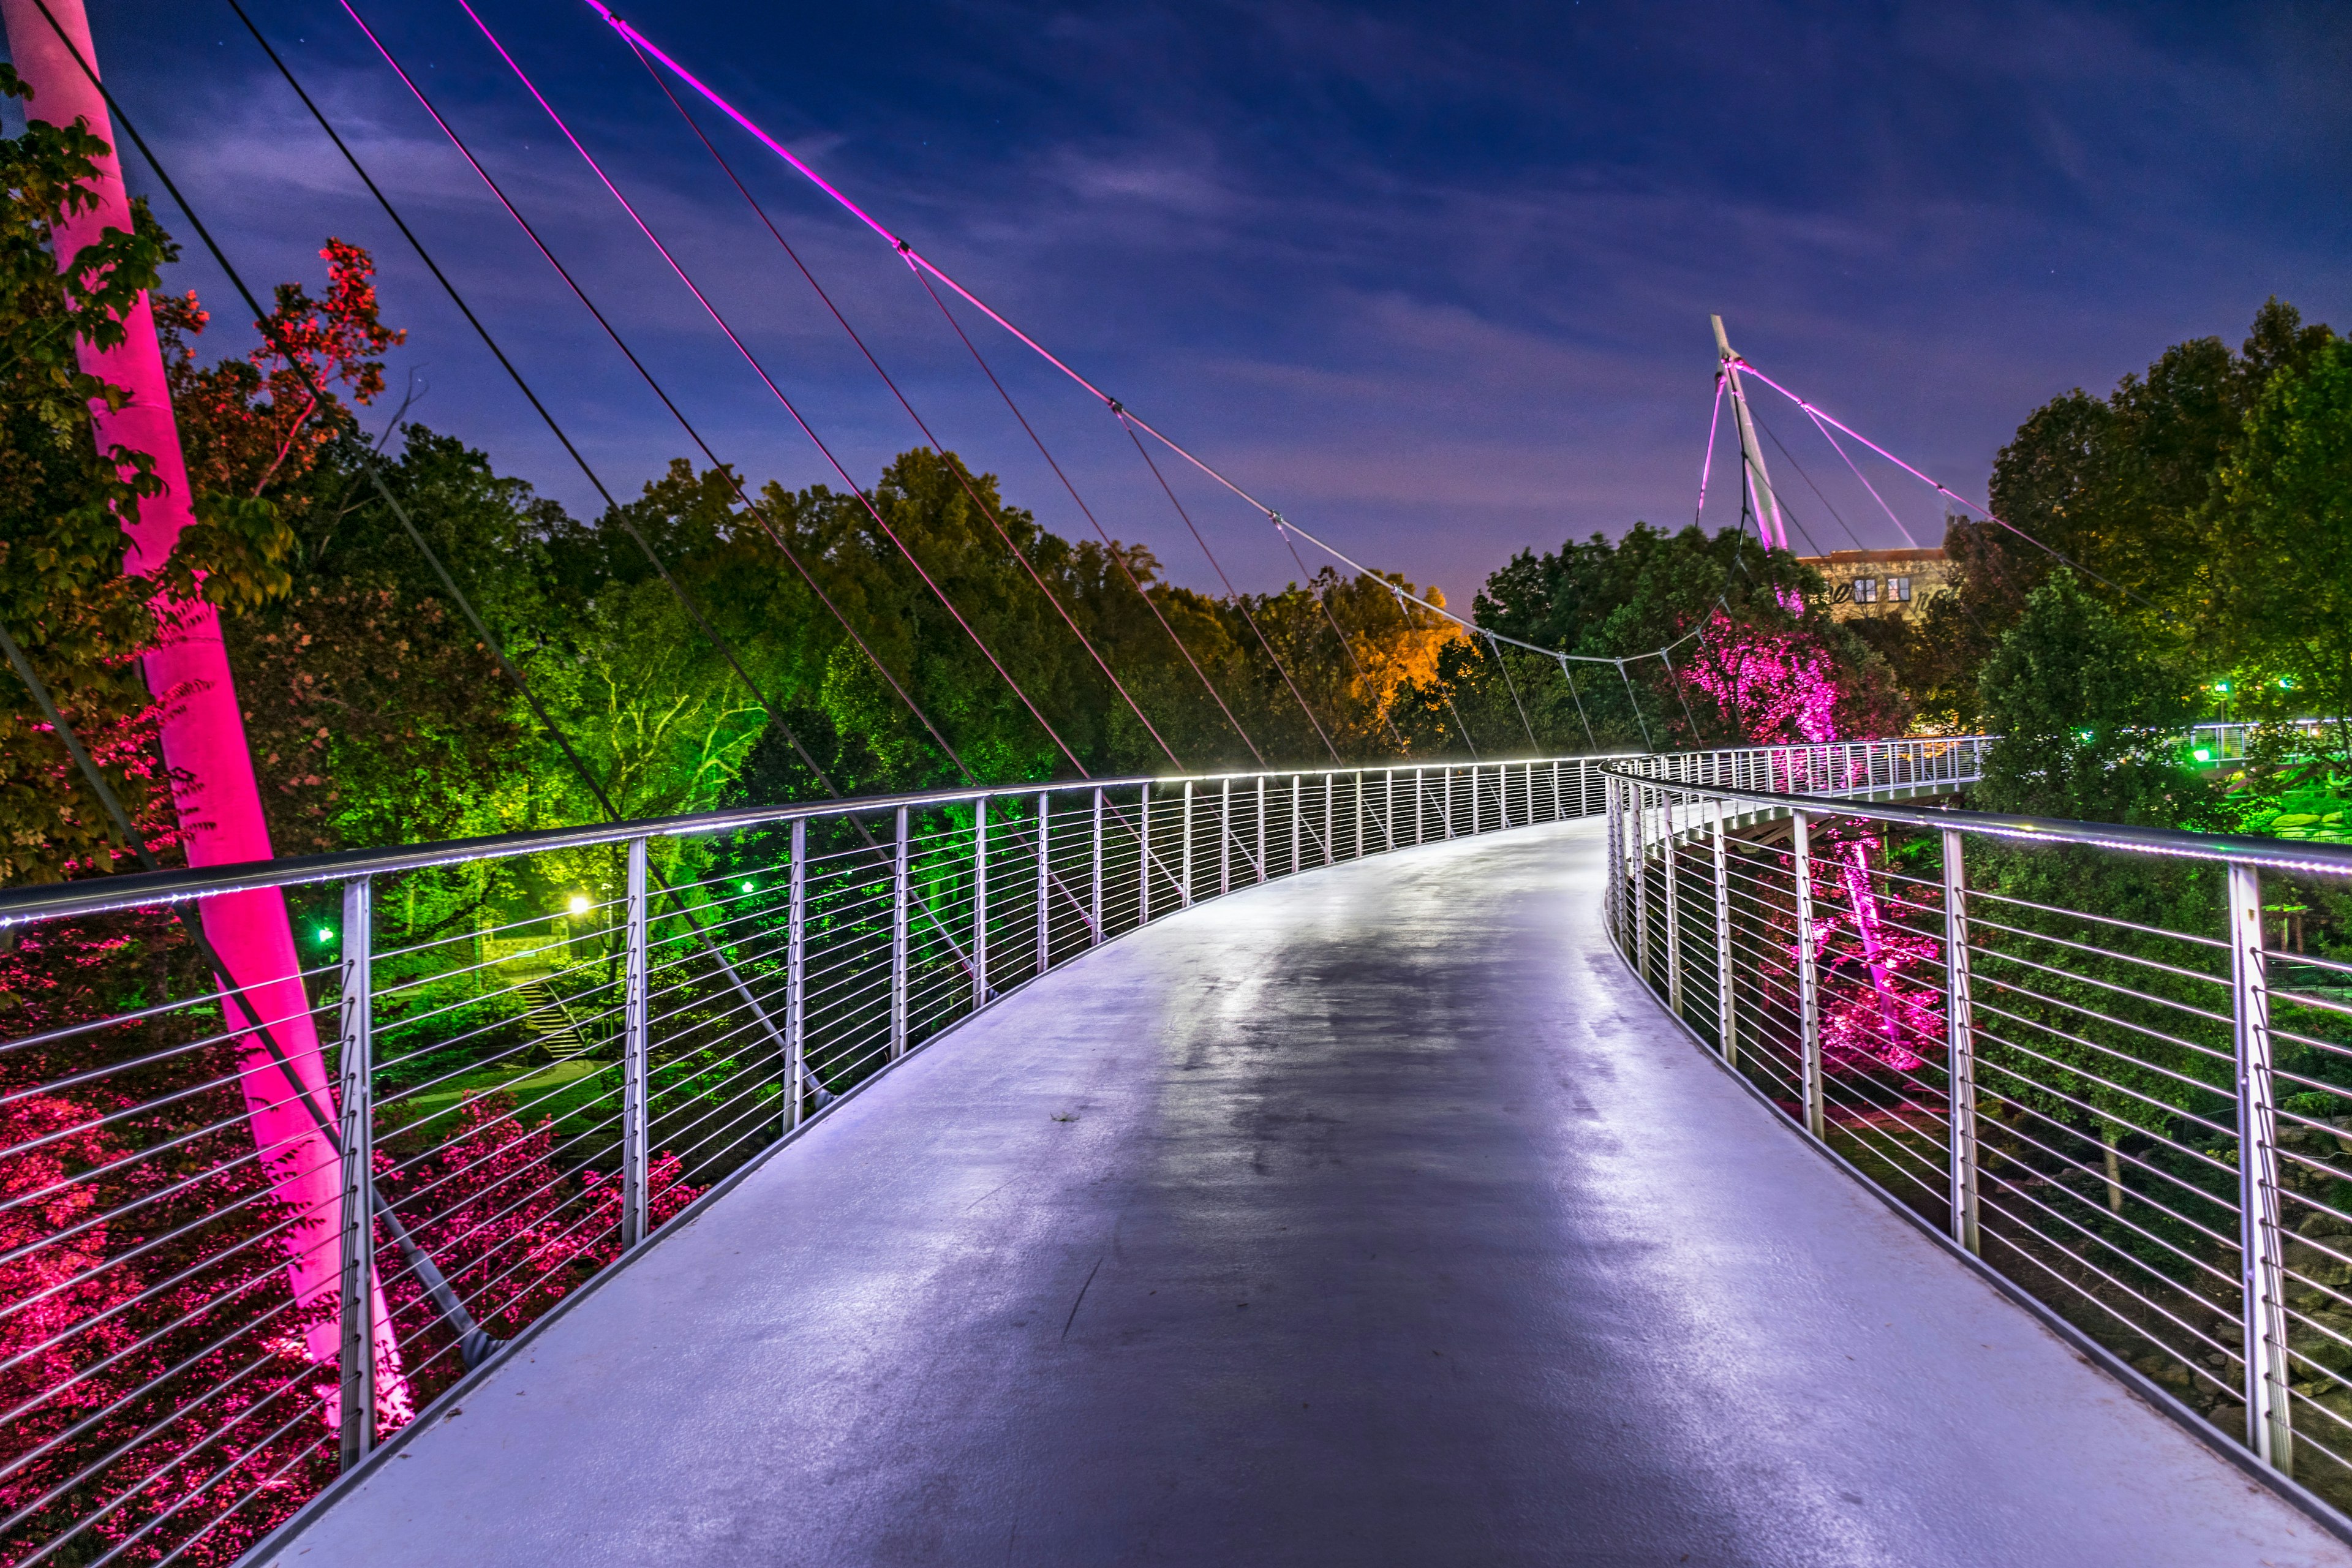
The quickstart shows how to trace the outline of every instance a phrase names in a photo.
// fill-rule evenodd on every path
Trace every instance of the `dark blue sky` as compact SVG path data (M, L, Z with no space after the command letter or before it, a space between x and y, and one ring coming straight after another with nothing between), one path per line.
M2101 390L2177 339L2216 332L2235 342L2267 294L2352 325L2352 7L2312 5L644 5L625 13L918 246L1106 388L1310 529L1460 599L1517 548L1690 517L1711 392L1710 310L1753 362L1971 494L2001 441L2034 405L2076 384ZM393 374L420 391L414 416L465 437L570 504L589 493L216 0L89 0L105 69L257 282L320 273L309 253L330 232L376 248L388 319L412 330ZM627 51L579 0L479 0L481 11L666 235L862 481L915 433ZM328 0L254 0L260 18L616 487L633 489L687 443ZM449 0L362 5L731 460L753 478L810 483L827 472ZM1065 534L1085 523L887 247L739 134L721 142L943 437ZM1178 580L1211 586L1207 566L1108 415L992 328L975 334L1111 531L1152 544ZM1863 542L1900 542L1826 447L1764 394L1759 410L1829 499L1780 471L1786 500L1822 549ZM1191 479L1179 487L1244 586L1276 587L1297 573L1262 520ZM1915 532L1937 533L1936 498L1881 483ZM229 318L226 286L193 258L184 281Z

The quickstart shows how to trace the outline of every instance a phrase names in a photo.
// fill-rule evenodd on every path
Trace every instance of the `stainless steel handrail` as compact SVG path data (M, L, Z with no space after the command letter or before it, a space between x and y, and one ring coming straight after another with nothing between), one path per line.
M2352 1011L2338 995L2352 975L2340 952L2305 953L2305 916L2328 921L2352 868L2352 847L1934 808L1884 800L1882 773L1780 756L1773 787L1755 788L1753 757L1735 768L1649 759L1608 766L1607 926L1633 970L1699 1037L1804 1130L1994 1269L2243 1444L2260 1464L2306 1483L2336 1508L2352 1501Z

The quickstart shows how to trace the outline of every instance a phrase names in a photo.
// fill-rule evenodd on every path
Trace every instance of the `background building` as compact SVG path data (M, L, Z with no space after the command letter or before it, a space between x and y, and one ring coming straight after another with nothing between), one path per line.
M1871 616L1901 617L1925 606L1932 598L1952 591L1953 566L1941 548L1908 548L1905 549L1838 551L1824 555L1799 557L1801 563L1817 571L1824 580L1832 619L1844 620Z

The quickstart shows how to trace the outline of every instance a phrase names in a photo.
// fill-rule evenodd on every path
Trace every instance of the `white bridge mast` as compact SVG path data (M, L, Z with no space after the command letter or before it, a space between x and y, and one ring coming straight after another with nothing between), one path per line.
M1721 315L1710 315L1719 358L1719 374L1727 378L1752 493L1757 499L1759 526L1767 543L1785 550L1790 548L1788 531L1758 441L1738 367L1740 363L1729 346Z

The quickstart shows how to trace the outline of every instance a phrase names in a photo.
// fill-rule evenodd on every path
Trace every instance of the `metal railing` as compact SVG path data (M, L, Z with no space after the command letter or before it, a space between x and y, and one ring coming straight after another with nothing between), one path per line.
M1882 763L1772 759L1610 767L1608 922L1620 952L1686 1026L1815 1140L2269 1465L2340 1508L2352 1500L2352 941L2344 929L2352 850L2327 845L2006 816L1890 803ZM1867 780L1881 799L1836 798Z
M228 1562L492 1353L840 1095L1011 991L1106 942L1203 900L1276 878L1406 846L1600 812L1602 758L961 790L601 826L0 891L0 963L12 988L0 1044L0 1555L10 1563ZM306 967L215 984L164 906L260 890L288 900Z
M2187 748L2191 758L2200 763L2218 763L2246 759L2249 742L2253 732L2265 726L2247 721L2212 721L2195 723L2188 733ZM2283 721L2301 735L2325 742L2334 739L2338 721L2317 717L2306 717Z

